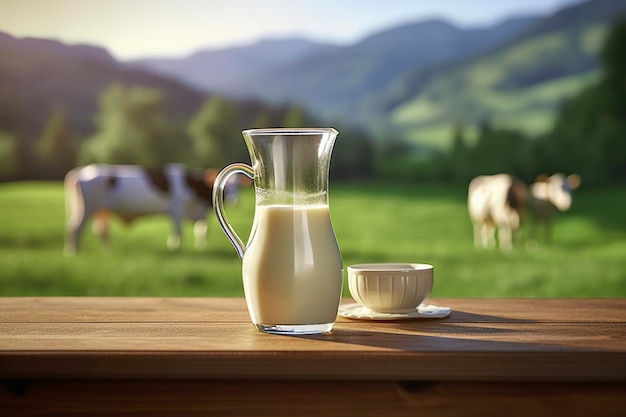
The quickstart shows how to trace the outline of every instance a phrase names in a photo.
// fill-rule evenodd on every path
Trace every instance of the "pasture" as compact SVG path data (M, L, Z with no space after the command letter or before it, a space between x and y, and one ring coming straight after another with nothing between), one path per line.
M626 297L626 189L616 187L608 189L585 189L584 185L575 192L573 209L557 216L552 245L529 250L519 247L509 254L474 249L471 228L466 207L466 191L465 187L356 183L332 183L330 189L330 210L345 265L368 262L426 262L435 265L434 297ZM83 236L83 247L75 257L63 255L65 207L61 182L0 183L0 295L5 296L242 296L241 263L214 218L210 218L208 247L204 250L194 249L191 224L185 223L182 248L175 252L166 249L166 239L171 227L166 217L144 218L127 228L119 221L113 221L111 232L113 249L103 253L95 236L88 229ZM254 209L253 189L245 189L237 206L226 207L229 219L245 242L249 233ZM344 280L344 297L349 294Z

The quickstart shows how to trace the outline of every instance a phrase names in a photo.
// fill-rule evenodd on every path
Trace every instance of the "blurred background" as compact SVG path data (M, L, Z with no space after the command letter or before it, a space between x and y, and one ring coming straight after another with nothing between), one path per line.
M0 5L0 295L242 295L239 260L214 221L210 221L209 248L198 252L186 241L178 252L168 252L164 243L170 227L166 219L150 219L127 228L115 224L113 253L103 254L96 241L86 237L84 252L71 259L62 255L65 216L62 178L74 166L97 163L157 166L173 162L204 169L249 160L240 132L248 127L335 127L340 131L331 162L331 213L345 263L392 261L434 263L436 270L435 296L626 296L626 0L386 1L222 1L162 0L153 1L1 0ZM570 211L556 215L553 242L519 246L512 254L475 250L467 210L467 184L477 175L508 173L530 185L539 174L578 174L582 180ZM252 221L254 196L249 188L228 212L244 237Z

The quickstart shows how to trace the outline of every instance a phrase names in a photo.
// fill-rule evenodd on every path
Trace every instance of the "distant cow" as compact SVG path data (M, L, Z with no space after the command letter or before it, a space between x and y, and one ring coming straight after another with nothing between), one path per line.
M499 174L491 176L480 176L475 178L470 182L468 190L468 208L470 217L473 224L474 240L475 247L492 248L496 246L496 229L500 250L512 250L515 236L520 227L528 198L527 186L521 181L507 174Z
M167 214L172 218L173 230L167 241L168 247L175 249L179 247L181 242L181 222L186 218L193 221L196 247L206 246L207 215L212 206L212 190L217 170L203 170L189 171L180 165L172 164L159 169L147 169L137 166L113 165L90 165L71 170L65 177L65 189L68 213L66 253L73 254L78 250L81 233L90 219L94 217L94 230L105 244L109 244L108 225L110 214L115 214L128 224L138 217L156 214ZM231 177L235 181L225 188L225 201L231 201L237 198L236 177Z
M562 212L568 210L572 203L572 195L571 191L579 187L580 183L580 176L573 174L568 176L558 173L549 177L545 175L539 176L530 188L530 205L531 223L530 236L536 239L537 229L538 226L543 226L546 244L550 242L552 238L552 226L553 216L556 209Z

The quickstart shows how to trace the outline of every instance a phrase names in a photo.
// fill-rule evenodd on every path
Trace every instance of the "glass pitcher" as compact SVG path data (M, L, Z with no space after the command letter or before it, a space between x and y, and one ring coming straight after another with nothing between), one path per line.
M316 334L330 331L335 322L341 297L343 272L342 258L331 222L328 203L328 180L331 154L338 131L331 128L273 129L251 129L242 132L253 165L237 163L225 167L216 178L213 190L213 202L218 221L242 260L242 274L245 297L252 322L260 331L282 334ZM256 205L252 229L246 246L225 217L223 200L224 188L229 177L234 174L244 174L254 180Z

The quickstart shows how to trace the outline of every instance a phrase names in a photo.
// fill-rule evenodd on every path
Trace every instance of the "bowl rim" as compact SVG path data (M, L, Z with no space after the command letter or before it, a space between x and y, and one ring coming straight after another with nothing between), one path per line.
M348 266L348 272L374 272L378 273L382 272L395 273L401 272L402 273L406 273L426 271L433 271L433 265L425 263L364 263L362 264L356 264Z

